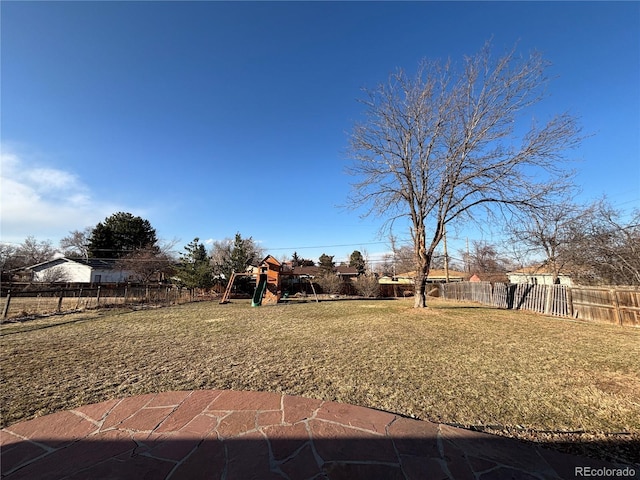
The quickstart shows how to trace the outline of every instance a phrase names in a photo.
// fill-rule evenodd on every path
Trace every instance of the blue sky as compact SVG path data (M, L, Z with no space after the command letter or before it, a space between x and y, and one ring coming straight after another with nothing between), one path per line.
M411 71L422 57L458 60L479 50L489 38L498 53L516 44L523 54L539 49L552 64L549 97L536 111L542 121L550 114L568 111L579 117L586 133L593 133L572 156L578 159L578 179L585 200L607 194L613 204L627 210L640 203L640 3L636 2L232 2L1 2L1 49L2 241L20 243L28 235L57 242L70 231L91 226L120 210L148 218L161 239L179 239L178 250L196 236L203 240L230 237L238 231L259 241L266 251L280 257L297 251L302 256L316 259L323 252L344 260L353 249L365 250L373 257L388 248L377 234L383 219L361 218L359 213L338 208L345 203L352 179L345 174L347 133L361 116L361 87L374 87L399 66ZM463 247L464 239L491 241L498 231L463 228L450 241L450 251ZM400 238L408 238L407 231L395 230Z

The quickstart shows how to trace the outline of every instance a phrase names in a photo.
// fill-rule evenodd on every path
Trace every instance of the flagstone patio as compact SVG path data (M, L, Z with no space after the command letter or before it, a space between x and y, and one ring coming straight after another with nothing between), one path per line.
M523 443L515 440L407 418L384 412L351 405L264 392L207 390L167 392L111 400L49 415L12 425L0 431L2 478L9 480L28 479L123 479L254 479L258 480L279 479L454 479L458 480L610 478L614 475L594 477L595 473L614 474L622 467L602 461L569 455ZM640 466L634 466L634 476L620 477L640 479Z

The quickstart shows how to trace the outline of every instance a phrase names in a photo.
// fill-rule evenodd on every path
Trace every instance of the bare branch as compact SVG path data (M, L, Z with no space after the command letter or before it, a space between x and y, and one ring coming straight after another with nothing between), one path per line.
M525 58L517 57L514 49L497 58L492 57L491 46L488 42L476 56L466 57L458 70L450 61L444 65L436 61L423 60L412 78L401 69L389 76L388 82L364 93L365 121L355 125L350 137L350 157L354 161L348 172L356 177L349 201L352 207L366 209L364 214L395 218L410 217L416 264L419 268L416 286L416 306L425 306L424 288L432 257L443 236L446 224L465 218L472 218L478 207L514 210L538 208L550 203L550 198L569 186L571 175L564 167L566 151L577 146L580 140L580 129L575 118L563 112L539 128L534 121L518 143L515 133L527 128L522 123L524 112L544 98L547 81L544 72L549 64L536 52Z

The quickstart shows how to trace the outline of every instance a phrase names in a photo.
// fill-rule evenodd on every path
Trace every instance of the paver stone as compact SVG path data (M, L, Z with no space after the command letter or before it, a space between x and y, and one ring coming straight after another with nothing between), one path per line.
M193 480L206 479L208 480L221 479L225 469L226 460L224 444L214 436L205 439L198 447L173 473L170 480Z
M0 452L0 466L1 475L3 476L14 469L35 459L47 453L47 450L29 441L22 441L18 443L14 443L7 447L3 446Z
M62 411L6 427L6 430L15 434L46 445L54 445L58 448L79 439L84 438L97 430L97 427L91 422L79 416L66 411Z
M116 405L109 412L102 425L101 429L104 430L117 426L126 419L134 414L142 408L154 398L155 394L147 394L138 396L124 398Z
M325 463L324 469L331 480L381 479L388 480L406 480L399 466L394 466L382 464L369 464L341 462Z
M97 423L101 422L106 416L109 412L120 400L114 399L98 403L83 406L73 409L72 412L79 412L83 414L93 420Z
M395 463L399 462L390 438L373 434L367 431L354 429L343 425L316 420L309 420L309 425L314 445L317 452L325 462L334 461L371 461Z
M246 391L222 391L220 395L213 401L209 408L211 410L224 410L229 411L252 410L281 410L281 395L268 392Z
M290 456L297 450L310 441L310 437L305 425L302 423L291 425L282 425L267 427L263 429L264 434L266 435L270 444L273 455L276 460L282 460Z
M553 472L548 463L541 458L533 447L513 439L477 432L469 431L445 425L441 425L440 429L442 437L445 441L445 449L448 441L464 452L466 456L480 458L494 462L499 465L508 465L526 471L534 471L543 474L552 474Z
M224 438L230 438L235 437L256 428L256 412L254 411L243 410L239 411L233 412L224 417L220 422L217 429L219 435Z
M156 430L160 432L179 430L193 420L194 417L204 412L211 403L219 396L220 392L216 391L212 392L204 391L194 391L161 423Z
M285 395L283 398L284 422L292 424L310 418L317 409L322 405L323 401L321 400L296 397Z
M317 462L312 450L311 443L307 443L297 454L283 462L280 466L281 470L292 479L309 479L321 473L320 467Z
M387 428L387 433L392 439L399 453L402 454L426 457L439 457L438 440L438 426L432 423L398 417Z
M156 408L142 408L126 419L119 425L119 429L128 429L140 431L153 431L173 411L175 407L160 407Z
M316 417L317 419L328 420L350 426L365 429L376 433L385 434L386 428L396 417L395 415L388 413L357 406L332 402L325 402L318 411Z
M440 459L408 455L401 455L400 458L402 470L405 474L408 480L422 480L426 479L433 480L450 480L448 474L443 471L441 461Z

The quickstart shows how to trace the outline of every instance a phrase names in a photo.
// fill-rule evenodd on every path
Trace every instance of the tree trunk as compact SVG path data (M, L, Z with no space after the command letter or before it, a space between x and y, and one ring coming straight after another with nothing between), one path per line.
M415 287L414 308L423 308L427 307L426 296L426 284L432 255L431 250L426 249L425 227L421 219L415 229L414 244L414 249L417 269L415 279Z
M414 304L414 308L423 308L427 307L426 300L426 275L422 274L421 272L417 272L415 279L415 289Z
M430 267L430 254L426 257L420 256L416 273L415 282L415 287L414 308L423 308L427 307L427 303L426 299L427 295L427 280Z

